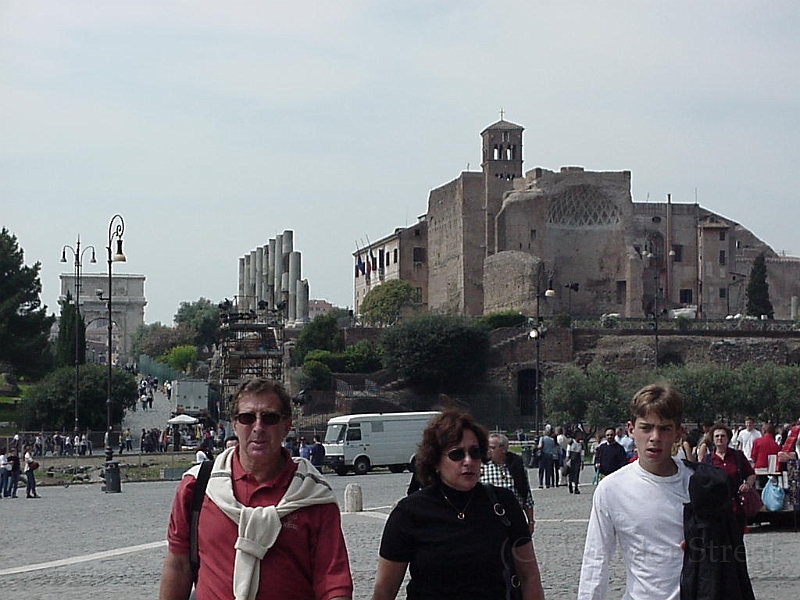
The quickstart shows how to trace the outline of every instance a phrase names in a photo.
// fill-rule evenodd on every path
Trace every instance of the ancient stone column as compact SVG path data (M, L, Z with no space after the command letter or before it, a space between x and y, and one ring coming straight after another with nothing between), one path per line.
M297 289L296 298L296 313L295 324L301 327L309 322L309 287L308 280L303 279L298 281L296 285Z
M251 269L252 257L249 253L244 256L245 262L245 277L244 279L245 283L243 291L239 298L238 306L240 313L249 310L249 293L251 286Z
M288 323L293 324L296 318L296 305L297 283L301 275L301 253L296 251L292 251L289 256L288 289Z
M276 241L274 238L269 240L268 250L269 254L267 283L268 285L268 293L266 298L269 303L270 308L273 310L277 302L275 298L275 267L276 245Z
M257 308L259 300L261 300L261 287L263 275L263 253L261 248L256 248L254 252L255 260L255 275L253 285L254 290L252 303L254 308Z
M255 296L257 279L256 270L256 266L257 254L256 250L251 250L250 255L250 275L249 286L247 291L248 299L248 311L256 308Z
M239 257L239 266L238 289L238 298L242 298L245 294L246 284L246 274L247 270L246 265L246 257Z

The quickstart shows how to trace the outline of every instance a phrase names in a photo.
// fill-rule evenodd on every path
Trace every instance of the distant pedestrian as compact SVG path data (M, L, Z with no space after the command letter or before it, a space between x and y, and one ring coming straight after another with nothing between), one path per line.
M313 439L314 439L314 443L310 450L310 459L309 459L314 466L322 466L324 463L325 453L325 449L322 443L319 435L315 435Z
M24 455L26 483L26 498L40 498L36 490L35 470L38 468L38 462L35 461L31 451L31 446L25 446L25 455Z
M300 443L298 451L300 457L305 459L310 460L310 456L311 448L306 442L305 436L300 438Z
M8 463L12 466L9 470L8 478L3 495L7 498L16 498L19 479L20 477L20 459L16 449L13 446L9 451L7 458Z
M610 427L605 430L606 443L601 445L597 449L597 455L595 461L595 466L602 476L607 476L624 466L628 463L628 458L624 447L616 441L615 429Z

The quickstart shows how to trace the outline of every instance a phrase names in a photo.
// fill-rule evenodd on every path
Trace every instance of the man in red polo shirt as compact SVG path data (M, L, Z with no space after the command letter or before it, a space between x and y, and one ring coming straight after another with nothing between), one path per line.
M774 426L770 423L765 423L761 429L762 436L754 441L751 454L753 463L755 469L768 467L768 459L769 455L777 455L780 449L774 438Z
M309 462L300 458L293 459L281 445L291 426L290 398L281 386L265 379L253 379L241 385L229 407L239 444L224 451L215 461L200 514L198 529L198 551L200 563L195 590L196 600L227 598L248 599L348 600L353 588L338 506L329 485ZM168 550L162 569L159 600L186 600L192 589L193 578L190 560L189 536L192 494L197 470L196 466L185 475L176 492L168 527Z

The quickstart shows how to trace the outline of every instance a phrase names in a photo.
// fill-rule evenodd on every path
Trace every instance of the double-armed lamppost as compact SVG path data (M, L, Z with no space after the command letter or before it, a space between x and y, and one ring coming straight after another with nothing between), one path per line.
M112 422L112 331L113 326L112 315L112 300L113 296L112 285L112 262L125 262L126 258L122 250L123 239L122 238L125 227L124 220L121 215L115 214L109 223L107 253L108 277L108 296L107 300L108 318L108 347L107 366L108 370L107 391L107 432L111 432ZM112 246L116 239L116 252L112 252ZM106 455L110 461L109 448L106 448Z
M534 326L529 333L530 338L534 339L536 352L536 373L534 393L534 406L535 428L537 436L540 431L541 419L543 415L541 399L541 338L545 335L546 329L543 325L543 317L541 316L540 303L542 298L550 298L556 295L555 291L549 285L542 294L541 287L541 283L540 270L537 270L536 301L536 321Z
M83 255L89 250L91 250L91 263L96 263L95 247L90 245L81 250L81 246L80 235L78 235L76 246L64 245L62 249L62 256L60 262L67 263L67 258L66 251L69 250L74 257L75 279L75 352L74 360L75 374L74 430L77 434L79 430L79 420L78 413L80 382L79 372L80 358L80 335L81 325L80 306L81 274Z

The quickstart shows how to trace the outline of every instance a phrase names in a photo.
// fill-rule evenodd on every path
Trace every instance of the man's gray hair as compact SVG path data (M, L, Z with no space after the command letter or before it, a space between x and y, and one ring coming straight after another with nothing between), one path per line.
M495 438L501 447L509 447L509 440L505 434L499 433L490 433L488 437L490 438Z

